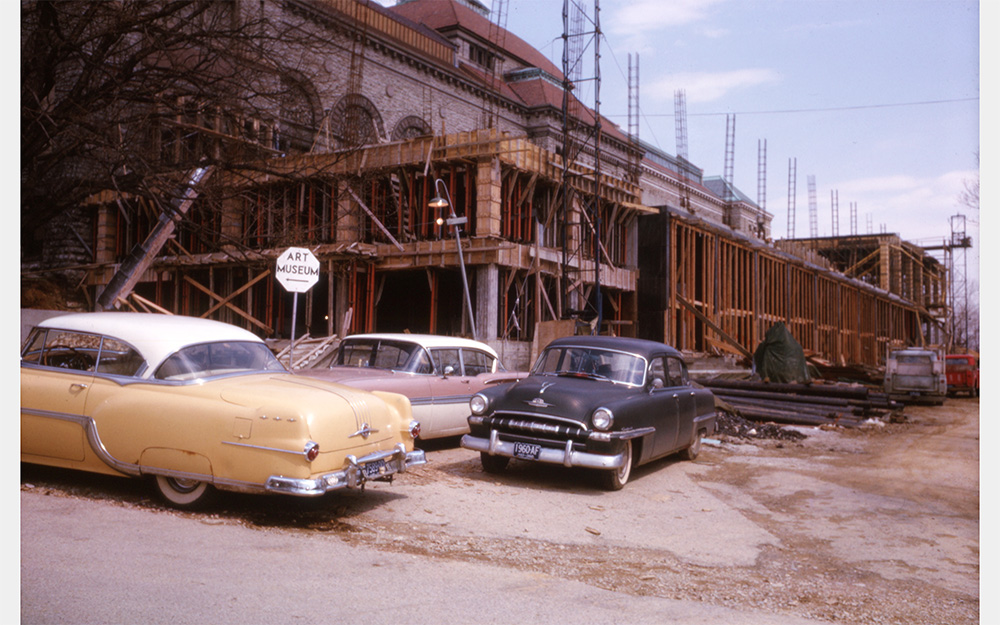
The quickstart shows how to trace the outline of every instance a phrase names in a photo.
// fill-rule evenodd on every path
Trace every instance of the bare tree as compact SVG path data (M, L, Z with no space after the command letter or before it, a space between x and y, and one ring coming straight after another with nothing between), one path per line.
M970 350L975 352L979 352L980 336L980 311L978 299L978 281L970 281L968 285L971 297L955 301L954 317L956 321L953 326L952 345Z
M177 175L198 163L213 165L216 170L235 171L266 167L266 158L310 148L323 112L307 81L295 81L295 65L301 63L302 49L318 44L308 30L286 20L270 20L261 7L259 15L251 12L257 3L180 0L157 2L142 0L56 2L21 0L21 232L32 233L96 193L110 189L122 196L161 197L176 187Z
M960 345L973 351L979 351L979 321L980 317L979 296L979 280L970 280L966 277L964 292L955 298L953 316L955 320L953 327L954 335L952 339L954 345ZM980 178L978 169L974 177L964 181L964 190L960 193L959 200L960 204L978 213L980 206ZM978 216L968 220L978 225ZM979 154L977 153L977 165L979 161Z

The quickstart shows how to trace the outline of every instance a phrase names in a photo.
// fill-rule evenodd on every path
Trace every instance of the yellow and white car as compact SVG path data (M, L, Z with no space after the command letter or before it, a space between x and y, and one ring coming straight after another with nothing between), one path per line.
M424 452L413 447L420 428L406 396L388 392L371 392L289 374L258 336L229 324L191 317L138 313L109 312L68 314L47 319L32 329L21 352L21 461L123 476L150 476L161 496L174 507L192 507L205 503L215 489L243 492L317 496L336 489L360 487L368 480L391 480L394 474L426 462Z

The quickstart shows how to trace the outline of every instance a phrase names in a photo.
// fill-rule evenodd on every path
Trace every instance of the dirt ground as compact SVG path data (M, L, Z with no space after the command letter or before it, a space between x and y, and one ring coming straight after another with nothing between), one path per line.
M578 583L632 599L660 598L795 620L844 623L952 624L980 622L979 400L950 398L943 407L906 407L906 422L855 429L794 428L806 435L801 441L717 436L707 442L695 463L672 458L636 469L626 488L616 492L602 491L588 473L515 461L502 476L483 474L477 454L457 447L455 440L427 443L429 464L411 470L392 483L372 483L363 491L341 492L316 500L222 494L214 509L200 513L182 513L163 508L141 482L22 465L22 545L26 544L26 528L44 525L26 506L40 496L89 500L99 509L123 506L149 516L169 515L197 523L282 534L296 540L332 536L346 545L384 555L401 554L448 568L477 563ZM46 576L45 570L27 570L22 546L22 603L32 594L24 580Z

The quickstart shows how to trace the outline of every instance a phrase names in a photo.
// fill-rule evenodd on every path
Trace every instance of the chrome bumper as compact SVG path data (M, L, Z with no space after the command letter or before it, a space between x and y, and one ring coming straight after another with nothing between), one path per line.
M598 469L617 469L623 466L625 459L624 453L611 455L577 451L572 450L573 440L567 440L565 446L559 449L553 448L541 447L538 458L529 460L552 464L560 464L567 467L582 467ZM494 455L518 458L514 454L514 442L500 441L498 430L491 430L489 439L474 436L470 434L464 435L460 443L463 448L483 452Z
M299 496L319 496L333 490L363 486L366 481L384 479L396 473L403 473L410 467L426 464L425 451L417 449L407 452L403 443L398 443L392 451L377 452L358 458L352 455L346 456L346 465L344 469L314 478L300 479L281 476L270 476L265 485L266 491ZM377 476L365 476L364 466L381 460L385 462Z

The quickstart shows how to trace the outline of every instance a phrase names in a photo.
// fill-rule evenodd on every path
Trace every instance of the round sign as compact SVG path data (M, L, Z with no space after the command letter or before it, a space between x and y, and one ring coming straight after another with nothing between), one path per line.
M309 249L297 248L289 248L278 257L276 267L276 278L284 287L287 291L295 293L306 292L319 280L320 263Z

